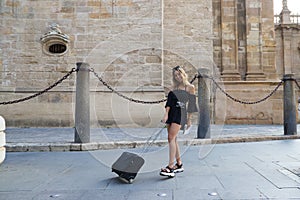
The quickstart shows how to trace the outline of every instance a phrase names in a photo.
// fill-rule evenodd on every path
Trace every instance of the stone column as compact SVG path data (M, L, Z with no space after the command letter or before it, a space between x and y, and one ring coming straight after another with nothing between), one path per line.
M76 95L75 116L75 143L86 143L90 142L90 110L89 77L89 65L86 63L76 63L77 65L77 69L76 90Z
M221 43L222 53L222 67L221 71L223 80L240 80L240 77L238 67L238 45L237 22L237 5L236 0L221 0L221 23L222 39Z
M262 18L261 14L262 10L262 4L261 0L252 0L250 1L246 1L246 22L247 26L246 30L247 34L247 43L246 47L247 55L247 67L246 80L264 80L265 78L262 68L262 26L261 28L262 23L261 18Z
M261 63L264 74L266 76L266 80L279 80L281 77L281 75L279 79L278 73L276 69L276 42L275 38L274 21L274 17L273 0L262 0L262 10L261 23L261 27L262 35L261 33L262 43L262 61Z
M287 74L283 76L284 84L284 130L284 135L296 135L297 133L297 128L296 111L297 113L296 107L296 103L294 85L294 79L293 74Z
M209 69L205 68L201 68L197 70L199 75L198 82L198 104L199 110L198 119L198 123L197 138L202 139L206 138L210 138L210 104L209 106L210 98L210 91L209 82L207 78L204 78L209 75Z

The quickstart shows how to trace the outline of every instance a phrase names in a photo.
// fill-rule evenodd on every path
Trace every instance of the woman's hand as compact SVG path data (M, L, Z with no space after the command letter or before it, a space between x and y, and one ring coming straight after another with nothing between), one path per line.
M165 113L163 119L161 121L162 123L166 123L168 119L168 113Z

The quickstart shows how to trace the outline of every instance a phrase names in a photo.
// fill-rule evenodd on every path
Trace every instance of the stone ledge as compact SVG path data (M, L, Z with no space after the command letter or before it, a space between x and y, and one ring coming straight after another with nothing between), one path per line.
M140 148L145 147L147 141L121 141L117 142L109 142L95 143L97 142L79 144L81 143L7 143L5 146L7 152L42 152L53 151L57 152L70 151L91 151L100 150L119 149L136 148ZM300 135L291 135L289 136L283 135L281 136L260 136L238 137L219 138L207 139L200 139L180 140L178 141L180 145L184 145L187 146L191 145L195 146L200 145L215 144L232 143L255 142L266 141L279 140L300 139ZM151 146L161 147L168 145L167 140L158 140L151 144Z

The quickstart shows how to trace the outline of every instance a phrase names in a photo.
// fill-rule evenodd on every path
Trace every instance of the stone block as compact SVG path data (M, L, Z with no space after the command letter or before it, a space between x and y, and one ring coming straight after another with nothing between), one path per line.
M28 143L26 144L25 145L26 149L30 152L46 152L50 151L50 149L49 144L35 143Z
M83 151L98 150L98 145L99 147L98 143L85 143L81 144L81 150Z
M5 132L0 132L0 147L5 146L6 143Z
M19 143L11 144L7 143L5 147L6 147L6 151L9 152L27 152L28 150L28 146L24 143Z
M5 147L0 147L0 165L5 159L6 155L6 151Z
M71 143L70 146L70 151L81 151L81 144L79 143Z
M71 147L71 144L67 143L63 144L50 144L49 147L50 147L50 151L57 152L70 151Z
M115 147L115 146L114 142L103 142L98 144L100 145L98 146L99 150L101 150L114 149Z

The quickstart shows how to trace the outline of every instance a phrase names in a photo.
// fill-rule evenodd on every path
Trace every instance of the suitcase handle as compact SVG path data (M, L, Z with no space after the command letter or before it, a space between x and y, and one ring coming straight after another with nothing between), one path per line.
M164 126L158 130L158 131L153 134L147 139L146 144L144 148L141 152L140 155L143 155L147 150L148 149L151 147L161 134L163 131L167 126L165 123Z

